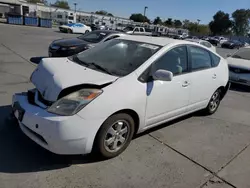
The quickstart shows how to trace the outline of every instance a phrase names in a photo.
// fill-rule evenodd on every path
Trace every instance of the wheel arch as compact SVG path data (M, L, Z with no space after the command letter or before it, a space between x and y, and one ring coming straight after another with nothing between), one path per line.
M103 123L110 117L116 114L124 113L130 115L133 119L135 123L135 127L133 135L133 137L135 136L139 129L140 120L139 116L134 110L130 109L124 109L117 111L112 114L105 119ZM97 136L103 124L99 127L99 128L97 132L96 133L92 147L92 152L93 152L95 148L94 147L95 143L96 145Z
M231 84L228 80L228 84L227 82L226 86L221 86L216 90L221 90L222 94L221 92L221 100L224 98L230 87Z
M139 130L140 120L139 116L134 110L130 109L122 109L124 110L120 110L112 114L111 116L116 114L123 113L130 115L133 119L135 124L135 130L133 134L135 135L138 131Z
M116 114L119 114L124 113L130 115L133 119L135 124L135 128L134 135L138 132L140 123L140 119L139 116L134 110L130 109L124 109L117 111L112 114L105 119L103 123L110 117ZM97 132L98 133L101 128L101 125Z

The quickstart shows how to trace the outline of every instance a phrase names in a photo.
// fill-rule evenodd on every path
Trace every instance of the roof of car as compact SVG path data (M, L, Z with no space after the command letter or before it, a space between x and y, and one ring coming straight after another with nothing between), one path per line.
M99 32L109 34L117 33L121 33L121 32L113 30L96 30L91 32Z
M196 42L200 42L202 40L200 39L184 39L187 41Z
M134 41L148 43L161 46L164 46L171 43L178 44L188 44L192 43L188 41L174 39L165 37L156 37L146 36L130 35L126 35L119 38L120 39L130 40Z

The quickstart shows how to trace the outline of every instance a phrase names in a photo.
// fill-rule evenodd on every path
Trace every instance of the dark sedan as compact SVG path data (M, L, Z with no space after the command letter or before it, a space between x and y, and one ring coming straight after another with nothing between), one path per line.
M235 48L239 49L239 48L244 46L244 44L239 41L235 40L229 40L229 41L222 43L221 46L223 48L235 49Z
M213 45L217 46L220 42L220 40L218 38L214 37L210 37L207 41L211 43Z
M49 57L66 57L71 56L78 53L93 47L100 43L101 43L121 36L125 34L115 31L107 30L99 30L91 32L80 36L76 38L62 39L57 40L53 41L49 47Z

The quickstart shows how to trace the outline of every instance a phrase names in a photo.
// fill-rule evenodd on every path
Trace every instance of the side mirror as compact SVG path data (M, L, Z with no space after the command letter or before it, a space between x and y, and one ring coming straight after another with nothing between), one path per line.
M227 57L231 57L231 54L227 54Z
M153 73L152 76L154 80L169 81L171 81L173 78L173 73L169 71L161 69L159 69Z

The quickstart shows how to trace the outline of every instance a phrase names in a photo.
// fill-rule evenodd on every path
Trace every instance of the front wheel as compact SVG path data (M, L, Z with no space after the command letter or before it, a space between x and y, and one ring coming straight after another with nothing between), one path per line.
M90 32L88 31L90 30L87 30L86 29L85 34Z
M68 33L72 34L73 33L71 29L68 29L67 32Z
M98 152L102 157L107 158L112 158L117 156L123 152L128 146L130 143L134 133L134 128L135 126L133 118L130 115L122 113L120 114L116 114L109 117L103 124L97 134L95 141L94 147L94 151Z
M214 114L217 110L220 104L221 98L221 90L219 89L215 91L210 100L207 106L204 110L205 114L210 115Z

